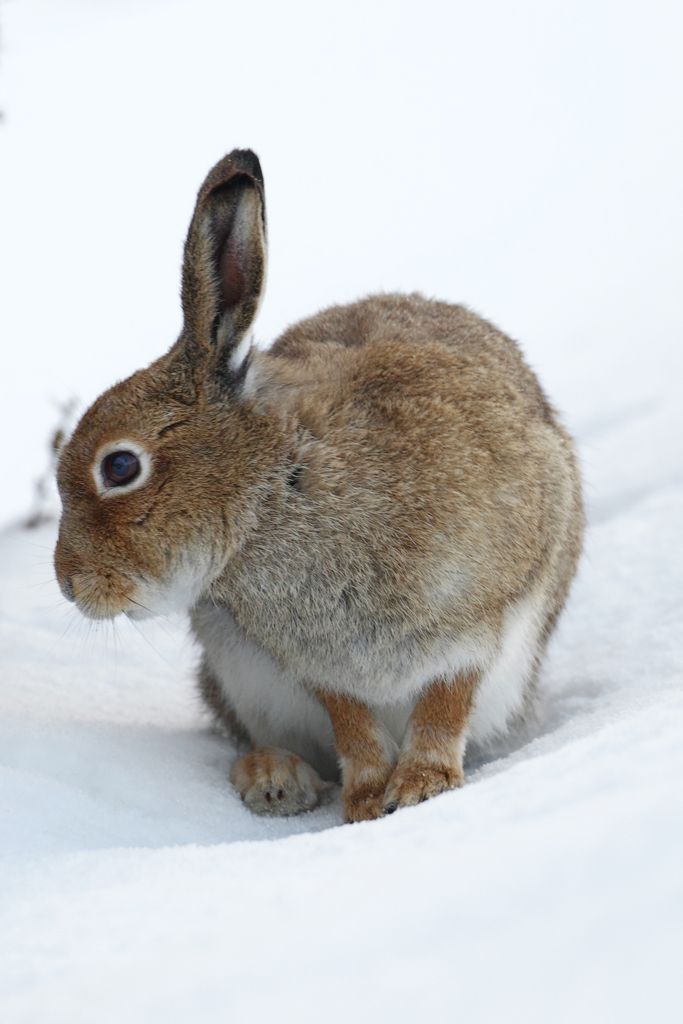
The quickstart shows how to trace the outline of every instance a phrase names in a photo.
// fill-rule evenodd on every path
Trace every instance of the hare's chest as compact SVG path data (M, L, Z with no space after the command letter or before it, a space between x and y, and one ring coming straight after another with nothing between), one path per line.
M255 561L238 565L221 588L221 598L244 633L285 671L304 684L332 688L375 704L410 699L428 681L457 664L471 661L471 643L464 639L457 641L436 626L421 596L412 590L409 579L399 591L395 581L367 556L356 553L323 552L300 545L283 552L280 565Z
M327 681L333 673L368 674L376 675L390 645L393 631L382 619L373 589L368 580L356 579L331 567L329 559L311 557L311 551L291 550L282 552L281 564L276 566L257 564L241 567L231 575L226 594L231 612L243 630L257 643L269 652L281 666L307 682Z

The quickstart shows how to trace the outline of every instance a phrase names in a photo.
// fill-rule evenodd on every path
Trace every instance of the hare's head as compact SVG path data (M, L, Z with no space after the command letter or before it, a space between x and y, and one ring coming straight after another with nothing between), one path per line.
M90 617L105 618L124 612L134 616L192 604L221 571L250 528L256 494L277 443L265 423L247 412L238 400L249 359L249 332L257 311L265 276L265 217L263 181L257 157L249 151L235 151L214 166L200 190L185 247L182 285L183 331L168 355L105 392L85 413L61 457L57 476L63 507L54 565L62 592Z

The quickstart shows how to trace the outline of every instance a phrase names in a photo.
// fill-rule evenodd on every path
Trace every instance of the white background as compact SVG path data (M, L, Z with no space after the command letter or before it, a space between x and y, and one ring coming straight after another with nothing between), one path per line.
M666 352L678 350L682 326L683 140L680 6L674 2L590 2L366 3L262 3L6 0L0 7L3 128L0 132L0 332L3 360L0 436L4 437L2 507L13 516L25 509L55 414L54 403L76 395L84 406L107 385L153 359L174 341L180 326L178 294L181 250L196 191L211 163L236 145L253 147L263 160L268 196L271 250L268 292L256 333L267 342L299 315L376 290L415 290L472 306L519 340L573 426L601 413L586 395L594 382L628 402L647 402L672 370ZM657 343L656 366L647 352Z

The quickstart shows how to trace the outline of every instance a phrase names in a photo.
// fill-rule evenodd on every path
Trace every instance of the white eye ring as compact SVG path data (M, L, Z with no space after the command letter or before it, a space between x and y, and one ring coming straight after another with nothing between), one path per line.
M146 483L151 473L152 465L152 458L149 452L138 443L127 438L122 438L108 444L99 449L92 466L92 474L98 494L104 498L109 498L136 490ZM104 477L102 467L104 459L109 455L118 451L132 452L137 458L140 464L140 472L128 483L112 486Z

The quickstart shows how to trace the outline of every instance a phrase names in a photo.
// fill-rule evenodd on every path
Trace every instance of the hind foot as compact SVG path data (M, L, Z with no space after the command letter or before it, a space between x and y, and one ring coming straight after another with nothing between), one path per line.
M317 772L299 756L278 748L258 748L234 761L230 774L230 779L246 806L255 814L277 816L290 816L314 809L333 788L332 784L321 779Z

